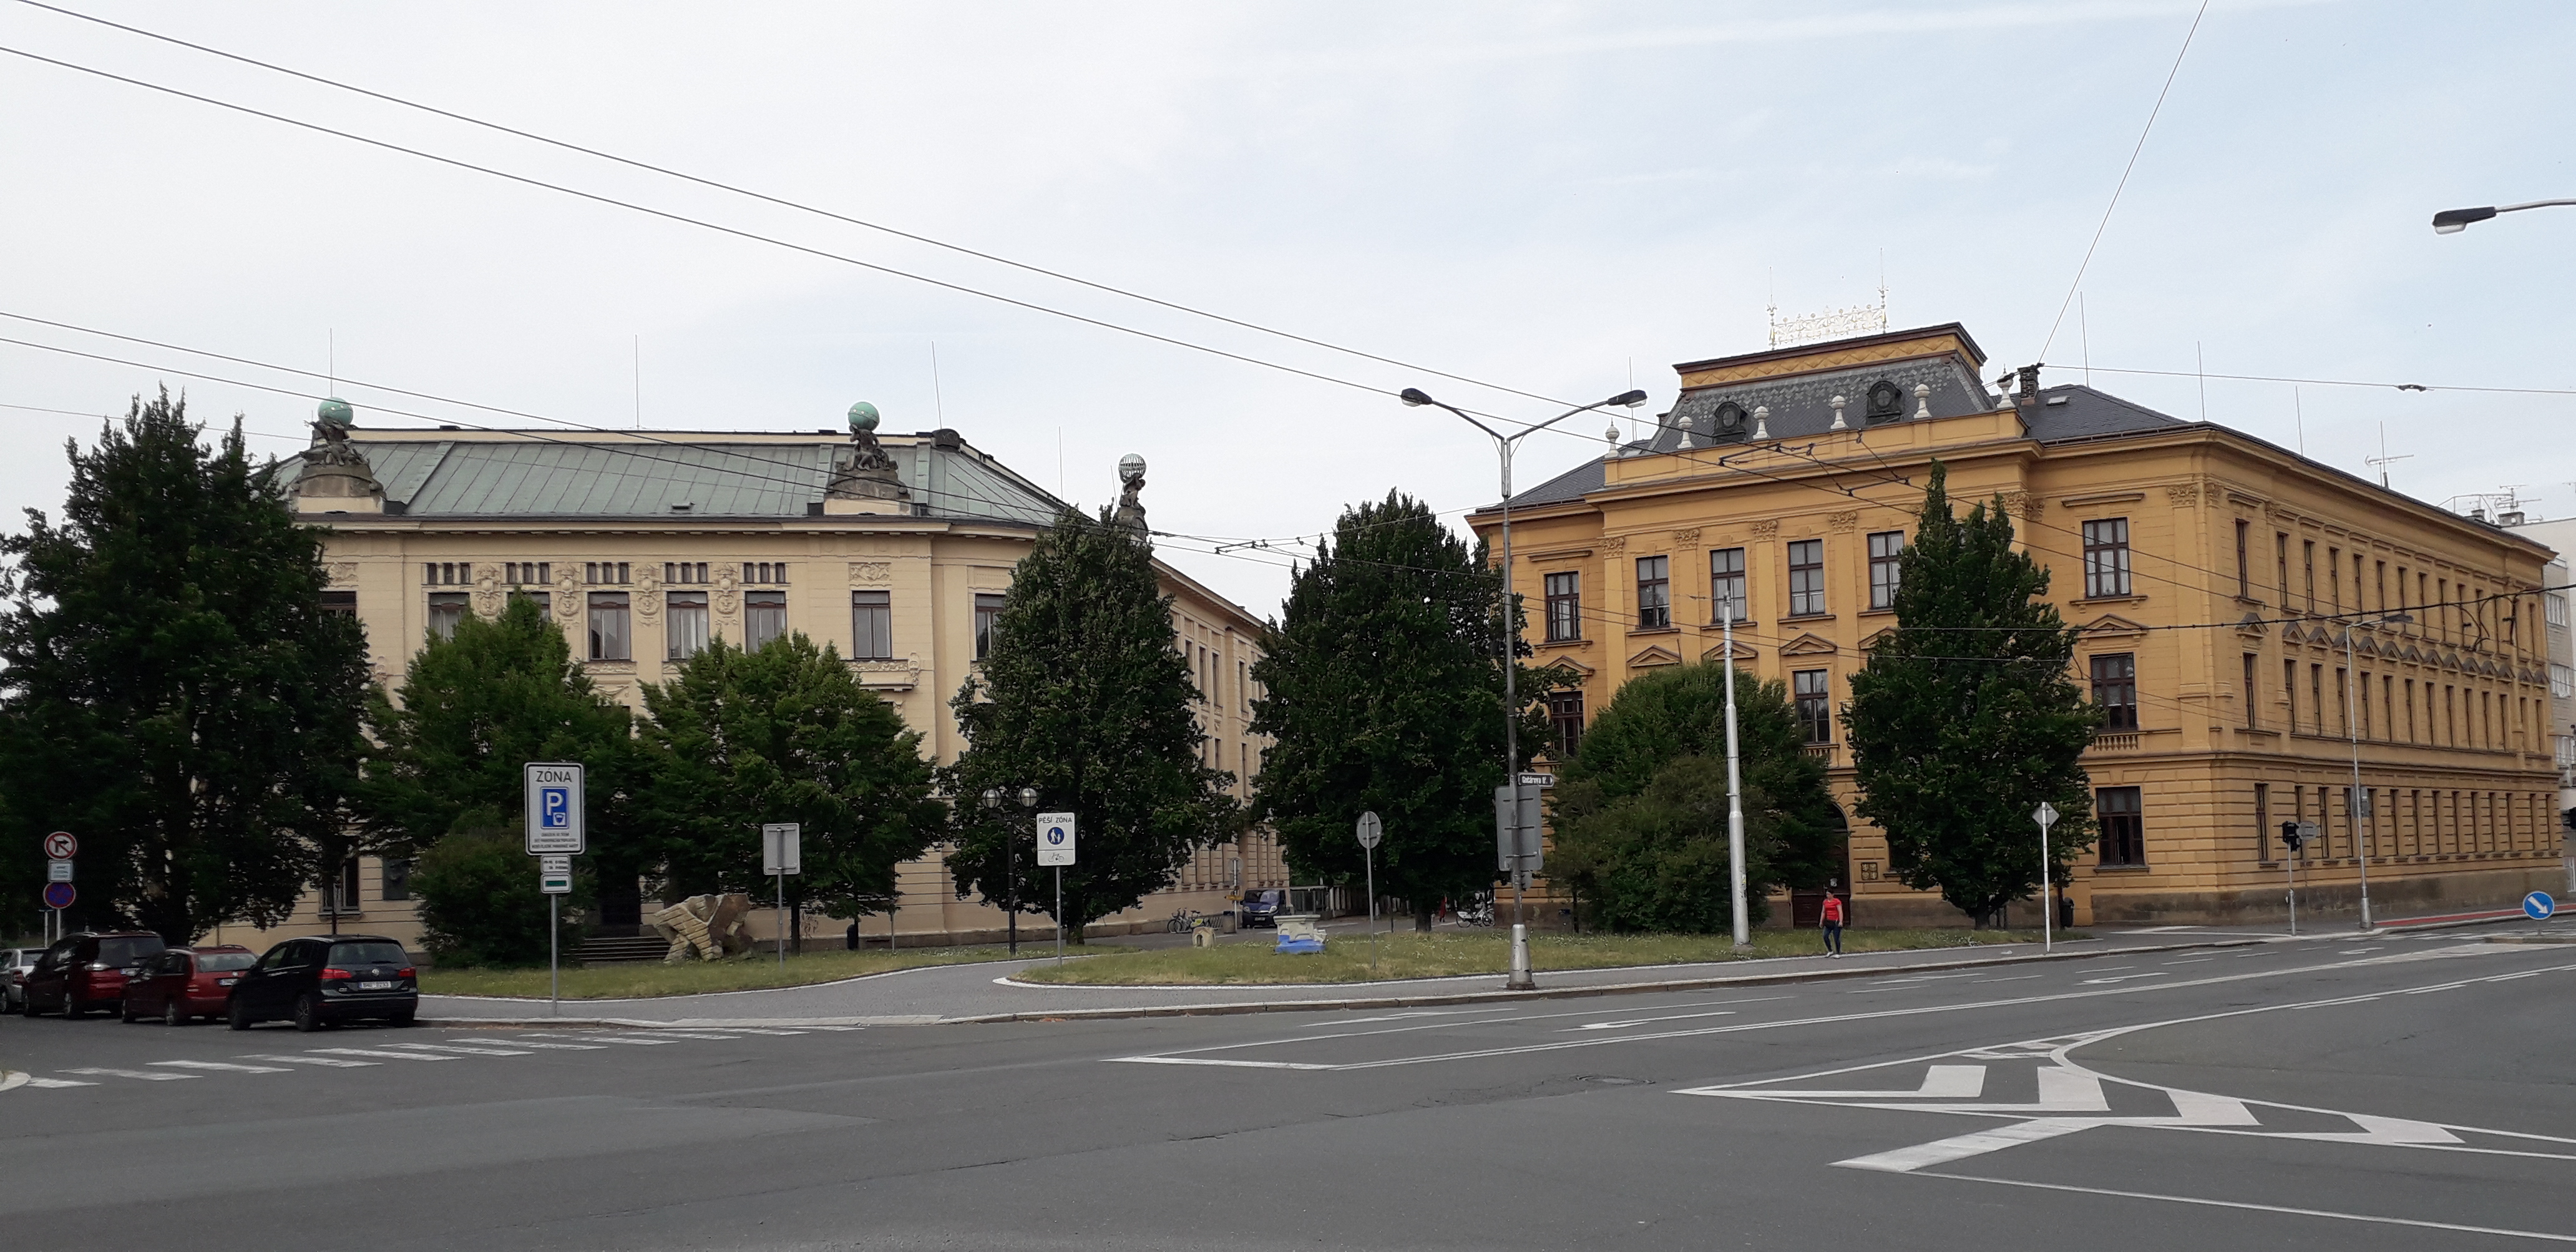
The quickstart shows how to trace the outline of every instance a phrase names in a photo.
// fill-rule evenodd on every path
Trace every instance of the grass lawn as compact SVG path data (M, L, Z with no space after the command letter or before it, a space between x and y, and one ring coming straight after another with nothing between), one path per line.
M1032 966L1014 975L1022 981L1090 985L1223 985L1348 982L1505 972L1509 964L1509 931L1490 931L1380 934L1379 963L1372 969L1367 936L1335 931L1322 955L1278 956L1267 943L1239 942L1208 948L1172 948L1126 953L1088 944L1093 959ZM1822 947L1818 931L1755 930L1752 950L1739 956L1727 935L1533 935L1529 941L1534 972L1813 955ZM1979 931L1956 929L1864 929L1845 932L1845 951L1858 952L2038 943L2037 931ZM2081 938L2080 932L2061 932L2059 938Z
M805 985L900 969L1008 959L1004 945L859 951L835 950L788 955L782 967L773 954L670 966L656 962L607 964L562 970L562 996L566 999L634 998ZM550 989L547 969L432 968L421 972L420 990L432 994L546 998Z

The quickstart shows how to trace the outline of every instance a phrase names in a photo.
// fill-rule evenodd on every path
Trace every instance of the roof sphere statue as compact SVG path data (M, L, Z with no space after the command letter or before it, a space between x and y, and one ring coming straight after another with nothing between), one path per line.
M880 415L876 407L871 402L861 401L852 405L848 412L848 422L853 433L871 433L878 427Z
M346 428L355 426L353 407L337 396L322 400L317 407L317 418L322 422Z

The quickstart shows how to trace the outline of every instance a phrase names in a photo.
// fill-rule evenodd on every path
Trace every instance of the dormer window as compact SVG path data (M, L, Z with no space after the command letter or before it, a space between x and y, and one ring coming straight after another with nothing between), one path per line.
M1747 416L1746 409L1731 400L1718 405L1712 416L1712 437L1718 439L1731 439L1743 437L1746 431Z
M1870 385L1866 393L1865 422L1870 423L1896 421L1903 417L1902 390L1890 380L1882 379Z

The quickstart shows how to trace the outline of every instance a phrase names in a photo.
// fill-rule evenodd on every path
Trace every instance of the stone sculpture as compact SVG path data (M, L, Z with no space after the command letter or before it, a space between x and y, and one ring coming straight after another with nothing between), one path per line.
M685 962L694 951L702 961L712 961L749 951L753 945L743 920L752 905L747 895L740 893L694 896L659 911L648 920L654 930L671 943L662 963L670 966Z

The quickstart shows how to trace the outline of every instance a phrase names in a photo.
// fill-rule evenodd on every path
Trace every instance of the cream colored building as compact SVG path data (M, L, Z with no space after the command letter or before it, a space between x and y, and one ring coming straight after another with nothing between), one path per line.
M861 432L717 433L362 429L326 405L324 431L303 463L298 502L304 519L328 526L329 599L364 622L377 682L396 691L411 653L463 613L495 617L512 595L542 596L598 689L642 713L641 688L671 679L684 656L712 636L752 647L788 630L834 645L863 684L895 707L942 765L964 747L948 702L975 667L1016 565L1061 507L1060 501L949 430L877 437L870 407ZM1265 744L1249 730L1260 621L1188 576L1158 562L1179 648L1197 675L1208 764L1234 772L1236 794L1249 797ZM1173 887L1093 927L1094 934L1158 926L1175 910L1224 911L1230 890L1288 885L1276 840L1258 832L1197 854ZM363 857L339 889L309 896L285 927L255 935L227 927L225 940L254 943L328 927L384 933L414 945L420 933L402 867ZM960 899L936 850L900 870L900 907L864 921L865 934L880 943L891 924L905 944L988 938L1003 930L1003 912ZM840 943L846 919L810 918L807 942ZM754 929L766 939L771 915L762 910ZM1022 919L1023 938L1047 921ZM611 932L632 919L602 917Z
M1630 677L1664 665L1721 657L1718 599L1737 602L1736 662L1789 687L1846 813L1857 794L1838 716L1873 638L1896 625L1888 600L1933 458L1943 461L1956 510L1999 496L2014 514L2019 544L2051 570L2053 602L2082 633L2073 675L2110 718L2084 759L2106 834L2073 876L2078 921L2149 923L2281 918L2286 874L2280 822L2317 821L2325 837L2297 857L2302 913L2356 914L2366 851L2371 898L2381 918L2495 905L2562 880L2547 611L2544 546L2502 528L2453 514L2216 423L2178 420L2085 386L2040 386L2032 368L2008 396L1988 389L1983 353L1959 325L1946 325L1681 364L1682 395L1653 434L1514 497L1514 587L1530 607L1535 661L1565 678L1550 711L1571 734ZM1847 853L1858 924L1960 923L1959 912L1890 878L1884 834L1855 819ZM2356 738L2366 806L2349 803ZM1491 508L1470 520L1490 540L1500 519ZM2361 624L2402 611L2409 625Z

